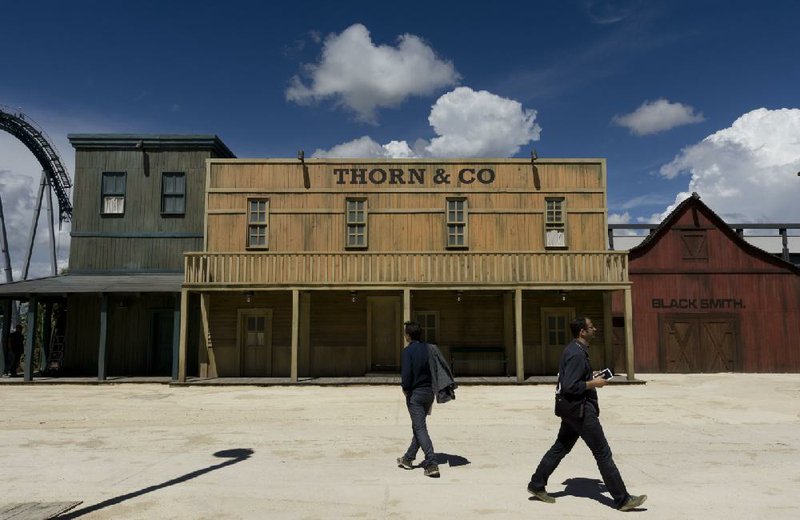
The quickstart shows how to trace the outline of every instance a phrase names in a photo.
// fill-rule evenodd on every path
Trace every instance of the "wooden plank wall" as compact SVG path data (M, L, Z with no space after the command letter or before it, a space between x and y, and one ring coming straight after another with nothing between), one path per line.
M244 293L211 293L210 298L209 329L219 377L238 377L239 373L235 373L236 357L240 353L237 345L238 309L272 309L272 374L263 374L263 377L288 377L290 370L291 322L291 293L287 291L254 292L250 303L246 302ZM199 320L189 326L200 331L202 326Z
M174 295L166 294L132 295L110 295L108 307L107 358L107 376L140 376L152 374L150 365L152 358L150 354L153 348L153 311L160 310L171 312L174 308ZM67 324L64 373L68 375L96 376L98 368L99 324L100 296L95 293L85 295L69 295L67 306Z
M301 164L246 160L211 161L208 207L207 251L229 252L245 250L246 241L246 202L248 197L269 197L270 247L271 251L340 251L345 249L345 199L349 196L364 196L368 198L369 251L440 251L445 249L445 209L447 196L468 197L469 247L470 251L521 251L544 250L544 219L545 197L564 196L567 201L567 239L570 252L606 250L605 162L539 163L534 174L530 164L517 160L464 163L362 163L358 165L316 161L307 166L311 187L305 190ZM333 169L348 167L395 169L423 168L427 171L425 185L355 184L337 184ZM432 172L442 168L454 178L462 168L485 168L495 169L495 181L491 184L461 184L456 179L450 184L434 184Z
M524 291L523 296L523 328L525 375L556 375L558 371L558 364L564 345L552 347L543 353L541 313L542 308L560 308L573 311L575 317L584 315L590 318L598 330L589 348L590 362L595 370L605 368L603 322L603 306L602 291L568 291L566 301L562 301L561 296L555 291ZM568 340L572 334L567 332Z
M102 237L76 237L72 240L69 263L71 271L122 270L140 270L156 268L163 270L182 270L182 252L199 246L203 239L177 240L170 238L124 238L132 234L153 233L191 233L202 235L203 231L205 196L205 159L211 155L208 151L168 151L108 150L77 150L76 155L72 233L104 234ZM162 172L186 172L186 211L184 216L161 216L161 194ZM101 185L103 172L126 172L126 191L125 212L123 216L101 216Z

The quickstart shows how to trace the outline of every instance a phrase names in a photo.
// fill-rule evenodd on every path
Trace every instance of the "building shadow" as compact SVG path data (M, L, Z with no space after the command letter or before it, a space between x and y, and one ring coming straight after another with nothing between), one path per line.
M556 497L571 496L591 499L596 501L611 508L615 508L614 500L604 494L607 490L603 482L597 479L577 477L566 480L562 483L566 486L562 492L551 493L551 496Z
M215 452L213 456L228 459L223 462L206 467L180 476L165 482L150 486L127 494L114 497L94 505L86 507L66 513L57 517L59 519L73 519L109 507L154 491L185 482L203 475L210 472L241 462L249 458L255 452L251 449L241 449L236 449L224 450Z
M447 463L451 467L463 466L470 464L470 461L464 457L456 455L444 453L435 453L435 459L438 463L442 464Z

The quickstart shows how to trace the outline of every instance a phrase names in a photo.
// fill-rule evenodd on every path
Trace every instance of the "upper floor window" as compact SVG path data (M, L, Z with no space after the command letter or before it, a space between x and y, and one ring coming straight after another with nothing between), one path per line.
M447 248L468 248L467 212L468 207L466 198L447 198L446 222L447 234Z
M105 215L123 215L125 207L126 177L126 172L102 172L101 199L101 213Z
M186 189L184 172L162 172L162 179L161 202L161 213L165 215L183 215L185 212L185 193Z
M247 247L257 249L268 249L268 243L269 199L248 199L248 224Z
M566 207L565 200L562 196L561 198L545 198L545 248L567 248L566 235Z
M367 203L366 199L360 198L348 198L346 201L346 248L367 248Z
M682 248L682 259L696 261L708 261L709 259L706 230L693 230L691 231L681 231L680 234Z

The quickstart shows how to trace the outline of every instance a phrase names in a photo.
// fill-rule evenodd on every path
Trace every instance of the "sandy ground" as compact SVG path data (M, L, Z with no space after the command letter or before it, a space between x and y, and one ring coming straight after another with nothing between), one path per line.
M410 422L399 389L390 387L236 387L208 388L129 384L105 386L43 386L0 385L0 504L83 500L77 510L81 518L139 518L145 519L255 518L617 518L625 514L612 509L589 450L580 442L555 473L548 488L558 499L553 506L529 499L525 487L538 460L553 441L559 424L552 413L551 386L472 386L459 388L456 402L436 406L428 423L436 451L453 465L441 464L441 479L424 478L422 470L403 471L394 464L410 440ZM800 375L641 375L648 385L601 388L601 420L630 493L650 495L644 510L626 513L654 518L800 518Z

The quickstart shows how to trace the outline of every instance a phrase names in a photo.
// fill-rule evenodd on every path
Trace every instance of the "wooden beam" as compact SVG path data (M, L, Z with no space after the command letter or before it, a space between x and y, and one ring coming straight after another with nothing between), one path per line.
M291 341L291 365L290 374L291 382L296 383L298 380L298 363L299 341L299 323L300 301L299 290L295 289L292 292L292 318Z
M187 320L188 298L189 294L187 289L182 289L180 300L180 325L178 357L178 371L177 378L179 382L185 382L186 378L187 346Z
M624 292L625 335L626 361L627 380L634 380L634 352L633 337L632 296L632 292L630 288L626 288Z
M411 300L410 289L406 288L403 291L403 322L411 321Z
M209 317L210 301L210 294L204 292L200 294L201 302L201 321L202 325L201 352L201 356L205 356L205 374L201 374L202 377L214 378L218 376L214 349L210 331Z
M503 315L504 347L506 352L506 356L510 357L512 352L515 352L514 312L513 295L509 292L503 292ZM507 373L503 375L510 375Z
M178 379L179 353L180 346L181 326L182 309L181 306L181 295L177 293L174 297L173 314L173 346L172 367L171 376L173 381Z
M32 381L33 367L33 352L37 326L37 313L38 303L36 297L32 296L28 302L27 325L24 352L24 381Z
M523 341L523 335L522 318L523 314L522 303L522 290L517 288L514 295L515 313L516 363L516 370L517 382L520 383L524 381L524 364Z
M614 357L613 356L613 334L612 311L612 293L609 291L603 291L603 326L604 348L604 359L605 367L610 368L613 372L616 368L612 366Z
M311 302L311 294L306 291L300 293L300 322L298 356L298 376L310 377L310 358L311 354L310 345L310 324Z
M99 334L98 357L98 380L103 382L106 378L107 331L108 317L108 295L102 292L100 303L100 327Z

